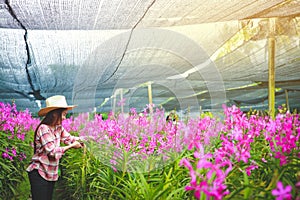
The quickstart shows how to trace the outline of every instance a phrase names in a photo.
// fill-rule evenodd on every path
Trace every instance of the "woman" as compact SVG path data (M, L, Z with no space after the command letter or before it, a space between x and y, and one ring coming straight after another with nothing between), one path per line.
M46 99L46 107L41 109L38 113L39 116L45 116L44 118L38 126L35 131L34 138L34 154L32 158L31 162L27 169L31 186L31 192L33 200L44 200L48 199L51 200L54 188L54 184L58 179L58 175L59 161L62 156L68 149L73 148L81 148L81 145L79 141L79 137L75 137L69 134L62 126L62 122L66 117L67 111L72 109L76 106L68 106L65 97L60 95L56 95ZM66 143L66 146L60 146L60 142Z

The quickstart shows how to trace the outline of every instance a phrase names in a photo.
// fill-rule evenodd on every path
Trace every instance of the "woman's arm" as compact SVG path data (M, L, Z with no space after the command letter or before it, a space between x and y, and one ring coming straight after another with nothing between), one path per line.
M74 142L66 146L62 147L64 150L64 152L71 148L81 148L82 147L81 143L80 143L77 141Z
M81 146L79 142L75 141L74 142L69 144L66 146L60 147L60 137L56 137L54 133L52 132L48 126L41 126L39 131L38 132L39 140L43 149L48 156L53 157L56 159L60 159L64 153L66 151L71 148L80 148Z
M73 136L62 127L61 128L61 142L62 142L67 145L69 145L75 142L75 141L79 141L80 139L80 137Z

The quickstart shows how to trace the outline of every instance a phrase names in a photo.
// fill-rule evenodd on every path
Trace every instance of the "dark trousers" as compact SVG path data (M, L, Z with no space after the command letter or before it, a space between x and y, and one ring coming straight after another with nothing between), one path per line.
M51 200L52 198L53 191L54 189L55 181L48 181L41 177L37 170L34 170L28 173L28 174L31 187L32 200Z

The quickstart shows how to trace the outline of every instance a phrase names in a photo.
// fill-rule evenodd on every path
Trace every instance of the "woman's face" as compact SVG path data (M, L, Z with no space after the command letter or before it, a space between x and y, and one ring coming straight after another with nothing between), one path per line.
M68 110L62 112L62 118L61 116L62 121L66 119L67 111Z

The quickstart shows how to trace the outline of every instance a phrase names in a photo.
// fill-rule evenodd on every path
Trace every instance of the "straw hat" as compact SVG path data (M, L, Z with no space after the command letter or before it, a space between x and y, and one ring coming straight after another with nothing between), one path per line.
M65 96L60 95L57 95L50 97L46 99L46 107L39 110L38 115L40 116L44 116L49 112L56 109L63 108L67 108L65 109L70 110L77 106L75 105L67 105L67 104Z

